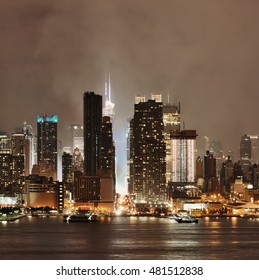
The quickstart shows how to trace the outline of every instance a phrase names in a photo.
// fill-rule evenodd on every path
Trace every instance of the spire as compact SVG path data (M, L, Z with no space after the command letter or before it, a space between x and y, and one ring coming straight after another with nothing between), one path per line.
M110 73L106 74L105 75L105 99L103 111L103 115L105 116L109 116L111 118L111 122L113 122L115 113L114 112L114 103L112 103L111 98L111 82Z
M111 86L110 73L108 75L108 98L110 99L108 99L111 103Z
M108 93L107 84L107 76L105 73L105 101L107 98Z

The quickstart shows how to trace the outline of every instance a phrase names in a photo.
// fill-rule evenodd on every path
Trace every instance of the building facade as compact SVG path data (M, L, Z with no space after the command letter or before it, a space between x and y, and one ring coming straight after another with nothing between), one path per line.
M84 130L84 168L83 172L80 172L80 168L75 169L74 175L75 195L75 199L77 203L94 203L98 208L98 204L103 203L103 199L107 204L109 209L113 209L114 198L115 194L115 149L113 141L112 123L109 116L102 117L102 96L98 95L93 92L84 92L84 120L83 124Z
M40 165L40 162L45 162L45 164L49 165L53 171L54 178L52 179L56 180L57 178L57 172L58 150L57 131L58 117L55 115L51 117L43 116L38 116L37 123L37 155L38 165Z
M250 173L249 175L251 165L252 153L252 149L251 140L249 136L248 135L244 135L241 139L240 146L240 164L242 168L244 179L243 177L244 182L246 182L250 181Z
M72 124L74 125L70 125L69 129L70 135L70 150L72 154L76 148L77 149L78 149L83 158L84 156L84 142L83 129L83 125L79 124Z
M166 146L166 181L167 183L171 181L172 161L171 139L170 136L171 131L180 131L180 104L178 107L174 105L166 104L167 105L163 105L163 117L164 129L163 131L164 135L164 139Z
M137 203L145 202L156 205L163 203L167 200L166 175L166 164L165 160L166 154L166 146L164 141L163 128L164 130L162 103L154 100L148 100L148 101L135 104L134 113L134 117L131 122L132 128L130 154L131 158L130 177L133 194Z
M194 185L196 178L196 136L197 138L196 130L187 130L179 131L173 130L175 131L171 131L171 153L172 157L171 168L171 184L174 186L181 186Z
M100 141L102 118L102 96L98 95L93 92L85 92L84 95L83 107L84 115L84 121L83 125L84 129L84 171L85 175L96 176L100 167Z

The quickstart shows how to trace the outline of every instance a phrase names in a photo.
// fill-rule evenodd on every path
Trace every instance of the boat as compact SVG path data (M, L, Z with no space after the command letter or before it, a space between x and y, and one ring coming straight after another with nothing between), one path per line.
M177 214L174 215L169 218L179 223L198 223L198 219L186 214L183 215Z
M63 221L68 223L75 222L97 222L98 220L98 216L94 213L92 211L86 210L80 210L76 212L69 215L64 215L63 217Z

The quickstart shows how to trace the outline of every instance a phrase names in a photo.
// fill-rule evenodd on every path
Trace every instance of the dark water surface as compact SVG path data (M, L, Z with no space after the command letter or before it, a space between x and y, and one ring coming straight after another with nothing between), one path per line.
M0 260L65 260L76 259L89 260L101 259L106 260L132 260L149 259L208 260L238 260L259 259L259 219L227 218L202 218L198 224L182 224L174 223L169 219L162 219L150 217L102 217L98 223L63 223L61 217L25 217L15 222L0 223Z

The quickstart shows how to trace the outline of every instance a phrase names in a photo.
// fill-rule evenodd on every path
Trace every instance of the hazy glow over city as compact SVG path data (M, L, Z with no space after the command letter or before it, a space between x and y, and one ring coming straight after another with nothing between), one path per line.
M121 190L125 182L126 170L126 135L127 119L133 116L134 98L136 94L150 96L151 93L164 93L166 101L169 93L170 102L176 104L181 101L182 107L181 120L185 123L186 129L196 129L198 134L197 143L199 150L203 145L203 139L205 135L212 139L220 140L225 151L231 148L237 153L241 136L247 133L258 135L257 117L258 113L258 35L257 28L259 19L257 15L259 1L250 1L248 6L243 0L215 1L209 4L207 0L188 1L188 6L184 1L164 0L163 3L155 0L127 1L112 0L95 3L89 0L67 1L44 1L36 2L31 0L0 2L0 18L2 43L0 47L0 88L1 92L0 129L9 133L26 121L35 128L37 115L59 115L59 138L63 146L67 146L69 124L82 123L82 93L88 90L104 95L105 89L105 75L110 72L111 80L112 101L115 105L115 129L118 183Z

